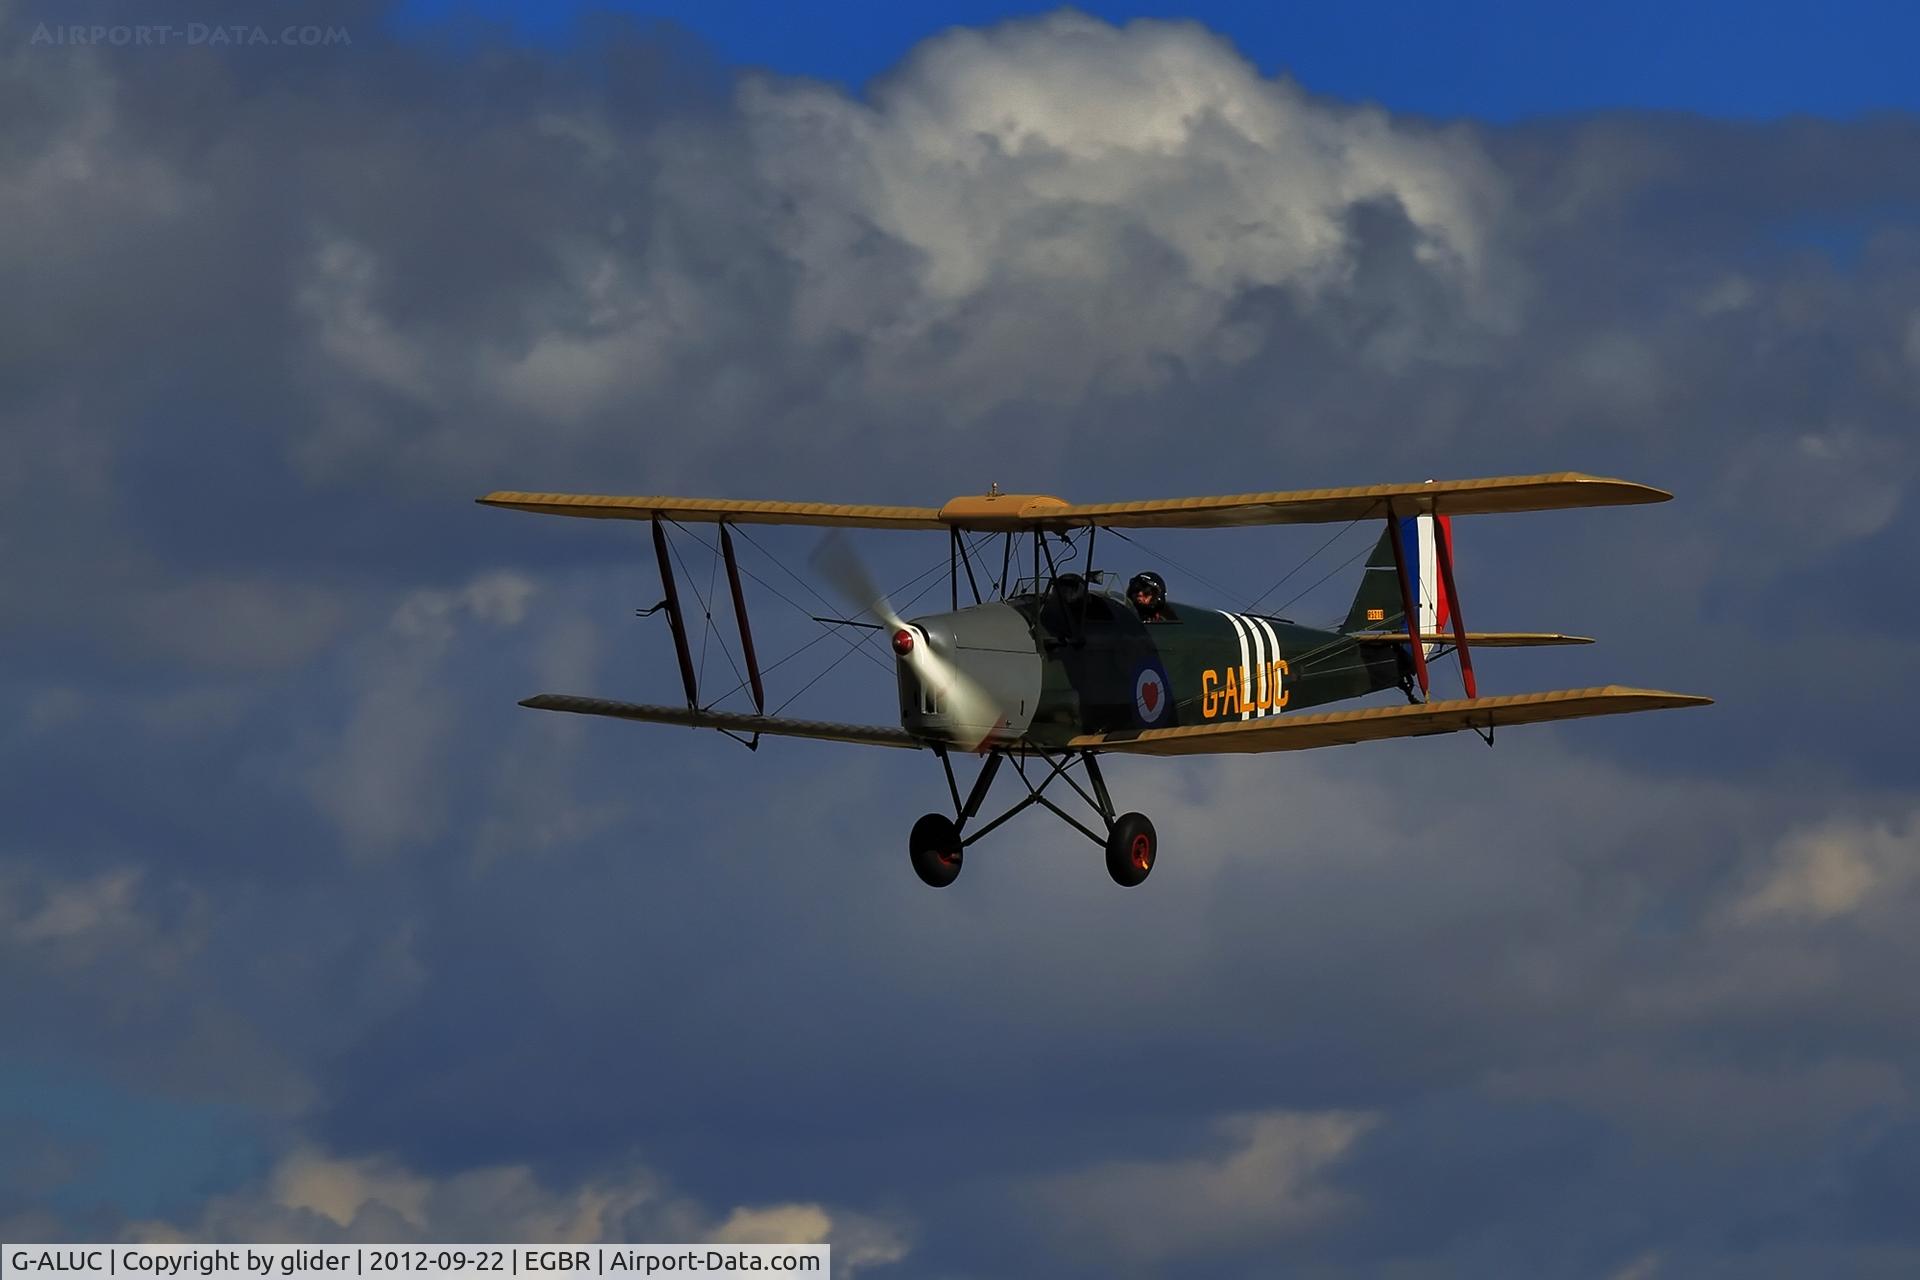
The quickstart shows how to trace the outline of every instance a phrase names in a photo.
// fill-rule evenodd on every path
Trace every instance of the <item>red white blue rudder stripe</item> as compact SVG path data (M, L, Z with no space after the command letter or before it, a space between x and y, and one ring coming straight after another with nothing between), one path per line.
M1424 636L1443 634L1450 625L1452 612L1439 566L1436 534L1443 531L1451 548L1450 516L1420 515L1399 520L1399 537L1417 615L1419 633ZM1426 657L1434 657L1440 646L1436 643L1427 643L1424 648Z

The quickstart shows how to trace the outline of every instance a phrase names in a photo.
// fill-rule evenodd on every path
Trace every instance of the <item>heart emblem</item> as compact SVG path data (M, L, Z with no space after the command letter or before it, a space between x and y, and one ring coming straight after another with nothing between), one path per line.
M1165 673L1156 665L1145 665L1136 671L1134 682L1134 705L1139 722L1143 725L1150 726L1158 724L1166 717L1168 705Z

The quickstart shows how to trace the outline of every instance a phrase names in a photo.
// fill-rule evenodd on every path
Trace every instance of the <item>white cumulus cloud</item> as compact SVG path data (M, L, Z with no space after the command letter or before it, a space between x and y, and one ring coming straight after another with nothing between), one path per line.
M1737 922L1750 923L1773 919L1820 921L1853 915L1910 888L1920 876L1920 814L1911 814L1901 826L1839 818L1791 833L1782 840L1762 872L1732 903L1729 914Z
M1036 1183L1036 1196L1056 1220L1059 1230L1083 1247L1135 1262L1236 1251L1264 1241L1276 1241L1317 1227L1352 1205L1351 1198L1327 1181L1329 1171L1379 1119L1366 1113L1272 1110L1226 1117L1214 1126L1225 1149L1213 1154L1171 1159L1111 1161Z
M124 1234L138 1240L311 1241L515 1241L549 1243L644 1242L831 1243L836 1272L847 1274L907 1257L911 1246L907 1228L893 1221L804 1201L739 1206L723 1217L674 1190L664 1178L640 1164L556 1186L522 1164L482 1165L435 1178L385 1154L343 1156L309 1144L286 1151L260 1181L208 1200L187 1221L151 1220L132 1223Z

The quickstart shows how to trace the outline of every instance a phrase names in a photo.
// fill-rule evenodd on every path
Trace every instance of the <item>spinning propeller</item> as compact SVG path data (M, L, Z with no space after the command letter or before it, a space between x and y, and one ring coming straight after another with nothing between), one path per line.
M844 536L835 530L824 537L811 558L813 566L842 596L852 613L870 612L890 630L892 650L936 700L971 750L979 751L1006 727L1006 718L988 691L953 659L937 652L926 630L910 623L900 616Z

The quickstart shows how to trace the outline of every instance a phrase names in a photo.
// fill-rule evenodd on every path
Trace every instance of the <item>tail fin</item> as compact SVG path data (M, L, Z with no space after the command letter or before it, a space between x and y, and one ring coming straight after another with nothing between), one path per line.
M1412 595L1416 603L1420 635L1442 634L1451 623L1451 606L1437 565L1436 519L1451 545L1450 517L1421 515L1397 520L1383 532L1370 557L1343 629L1347 632L1393 630L1404 631L1407 626L1390 538L1399 535ZM1430 643L1425 648L1431 657L1440 646Z

